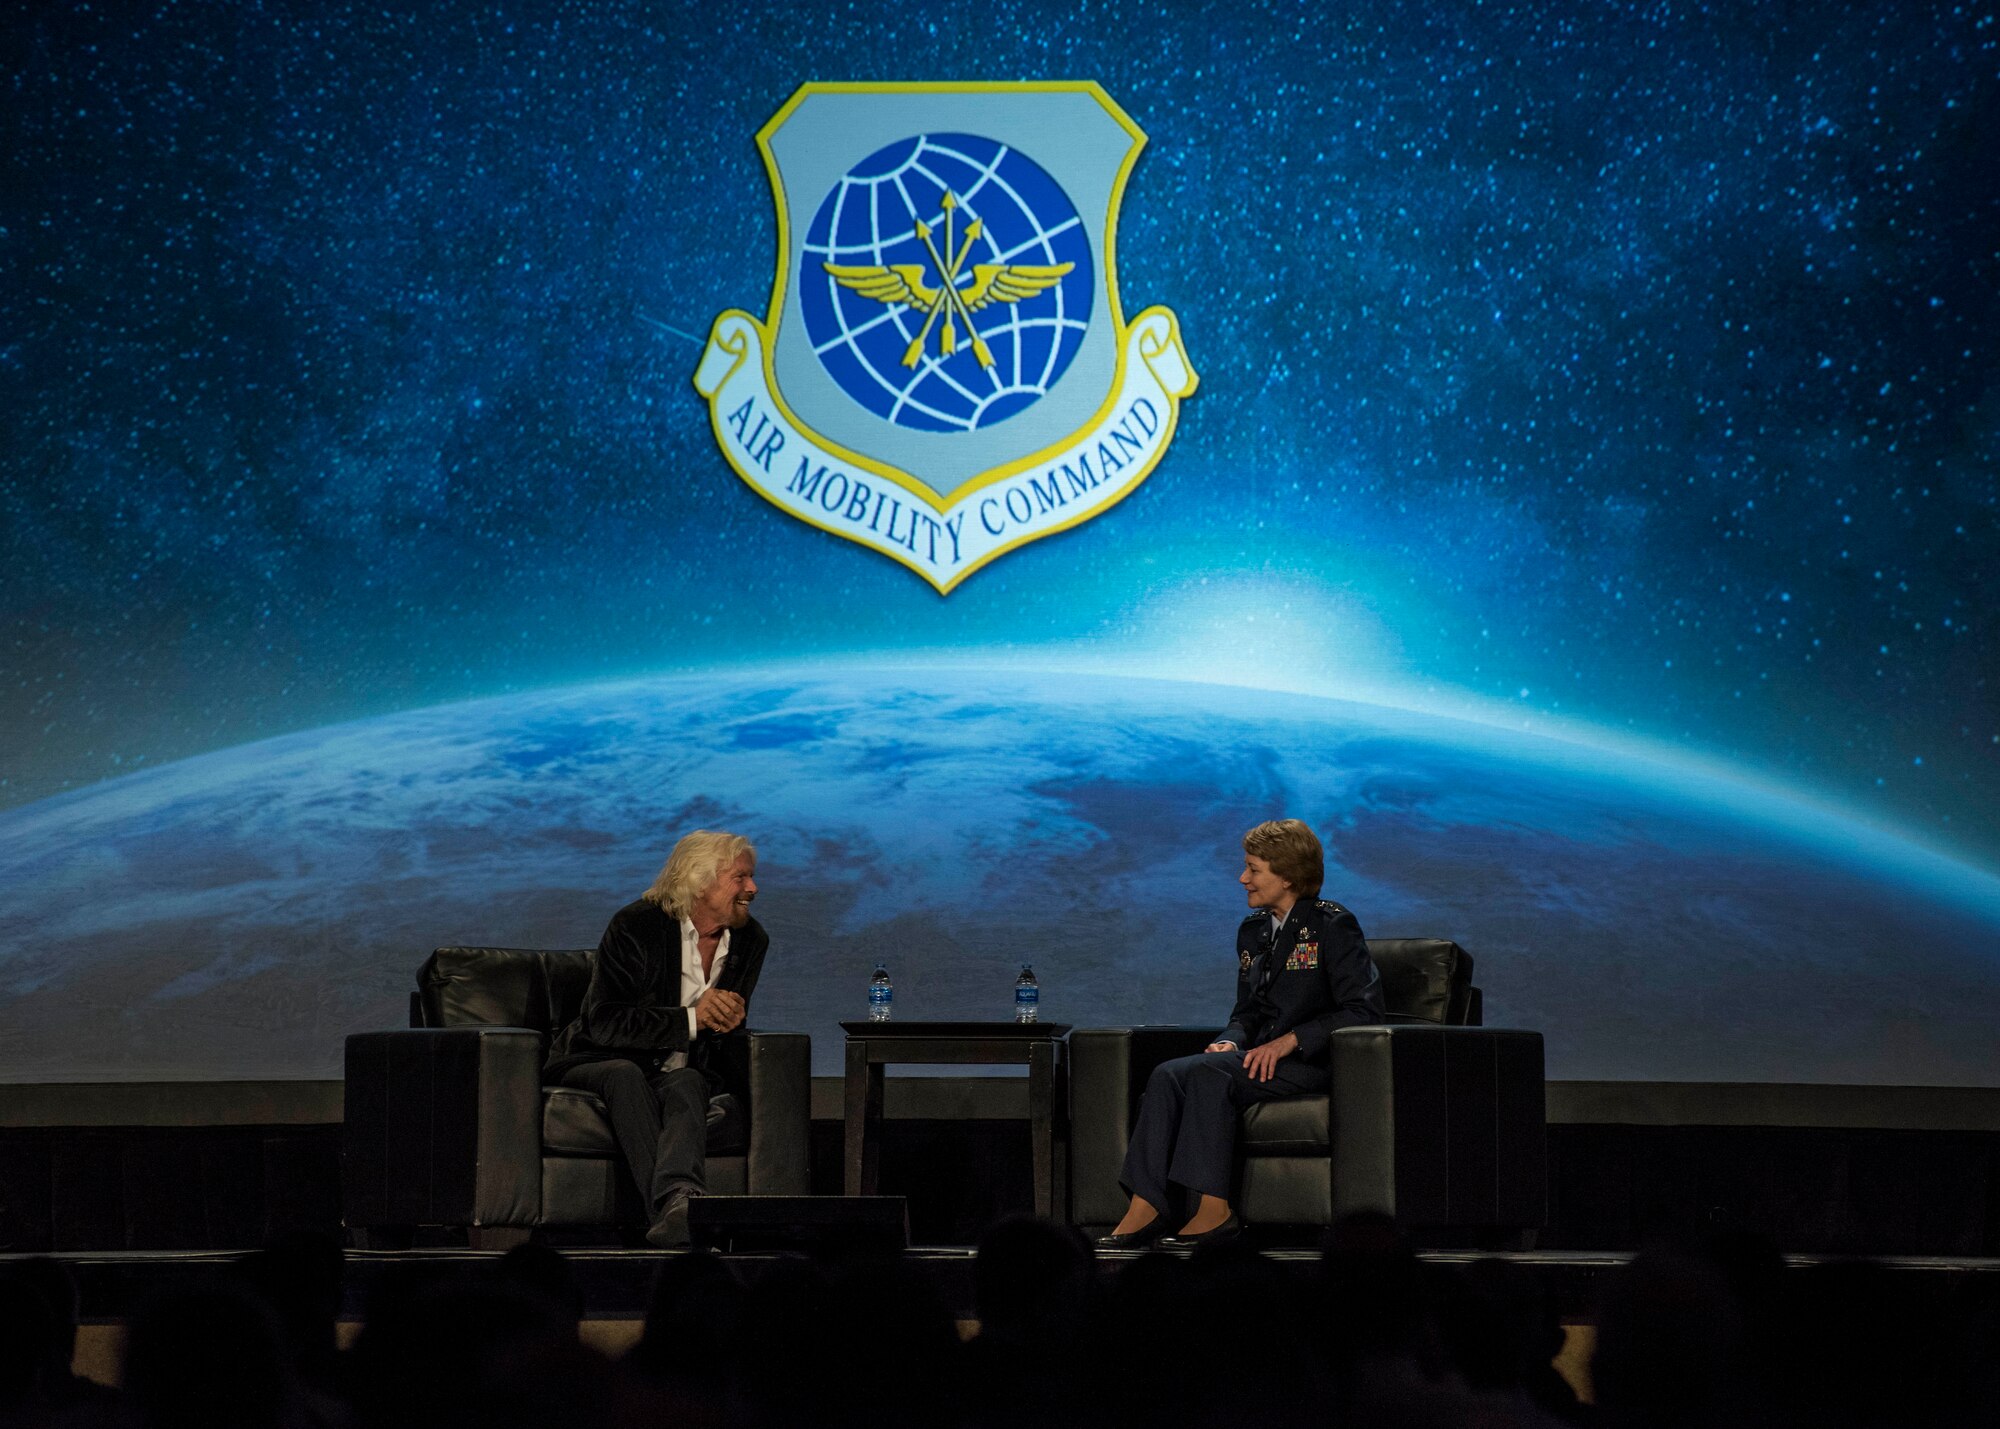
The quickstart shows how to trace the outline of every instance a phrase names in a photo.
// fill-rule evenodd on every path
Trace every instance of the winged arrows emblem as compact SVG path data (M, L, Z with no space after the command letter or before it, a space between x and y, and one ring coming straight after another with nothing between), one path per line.
M968 286L960 287L961 275L968 275L965 261L983 228L977 217L967 223L960 243L952 232L959 201L948 190L943 197L945 239L942 251L935 245L933 226L920 219L914 229L940 279L939 287L930 287L923 264L863 265L821 264L825 271L841 286L887 306L905 306L925 313L924 325L905 351L901 365L915 368L940 317L944 320L938 336L940 356L950 357L958 348L957 322L963 322L980 367L991 368L995 362L971 315L996 303L1014 304L1048 290L1074 269L1075 264L971 264ZM953 254L948 266L943 253Z

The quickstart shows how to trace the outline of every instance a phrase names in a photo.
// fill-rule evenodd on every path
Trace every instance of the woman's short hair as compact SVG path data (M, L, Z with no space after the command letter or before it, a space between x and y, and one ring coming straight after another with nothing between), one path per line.
M1300 899L1316 898L1324 882L1324 858L1321 843L1308 825L1296 818L1262 822L1244 834L1243 846L1246 853L1263 859L1274 873L1288 882Z
M719 875L746 853L755 861L755 848L747 838L731 833L698 829L685 835L675 846L652 884L642 896L675 917L686 917L697 898L711 887Z

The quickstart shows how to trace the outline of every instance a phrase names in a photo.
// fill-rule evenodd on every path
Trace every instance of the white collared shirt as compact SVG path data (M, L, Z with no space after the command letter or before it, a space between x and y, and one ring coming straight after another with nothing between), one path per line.
M695 1005L704 994L716 986L725 966L729 951L731 934L728 928L721 930L706 979L702 972L698 933L690 919L684 917L679 920L681 935L681 964L680 1001L687 1014L690 1045L700 1031L696 1018ZM687 1065L686 1053L673 1053L662 1059L662 1070L673 1070Z

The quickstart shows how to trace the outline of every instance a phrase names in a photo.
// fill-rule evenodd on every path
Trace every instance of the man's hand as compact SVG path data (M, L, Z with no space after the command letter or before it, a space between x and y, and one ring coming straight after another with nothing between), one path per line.
M1204 1048L1204 1053L1214 1053L1231 1052L1237 1050L1237 1044L1229 1041L1216 1041Z
M1299 1045L1296 1035L1288 1032L1281 1037L1252 1049L1246 1054L1244 1064L1246 1072L1253 1081L1270 1081L1280 1060L1296 1051Z
M743 1023L746 1008L743 998L734 992L719 988L712 988L703 994L695 1005L696 1023L700 1030L718 1033L726 1033L734 1030Z

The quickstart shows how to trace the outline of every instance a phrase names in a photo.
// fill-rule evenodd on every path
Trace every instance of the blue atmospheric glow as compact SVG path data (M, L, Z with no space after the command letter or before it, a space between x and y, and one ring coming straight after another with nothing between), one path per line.
M2000 992L2000 883L1860 830L1813 828L1803 809L1700 773L1432 715L1280 692L1070 672L847 669L814 662L542 691L389 715L227 749L0 814L0 859L23 876L14 908L38 933L0 960L9 1074L101 1077L327 1075L337 1065L340 1028L390 1023L424 949L447 940L587 947L611 908L649 881L661 849L635 832L718 824L748 832L761 850L759 910L777 949L757 995L761 1021L811 1031L821 1071L838 1070L839 1021L876 957L890 956L912 1015L982 1017L1024 960L1035 962L1062 1017L1083 1024L1212 1019L1230 981L1236 839L1248 817L1288 809L1309 816L1327 839L1329 886L1378 936L1449 932L1476 952L1493 1021L1545 1029L1555 1077L1989 1083L2000 1073L1984 1010ZM1818 991L1810 1024L1786 1002L1756 995L1777 969L1800 964ZM87 1031L112 988L128 1035L106 1041ZM1648 993L1606 1002L1607 986Z

